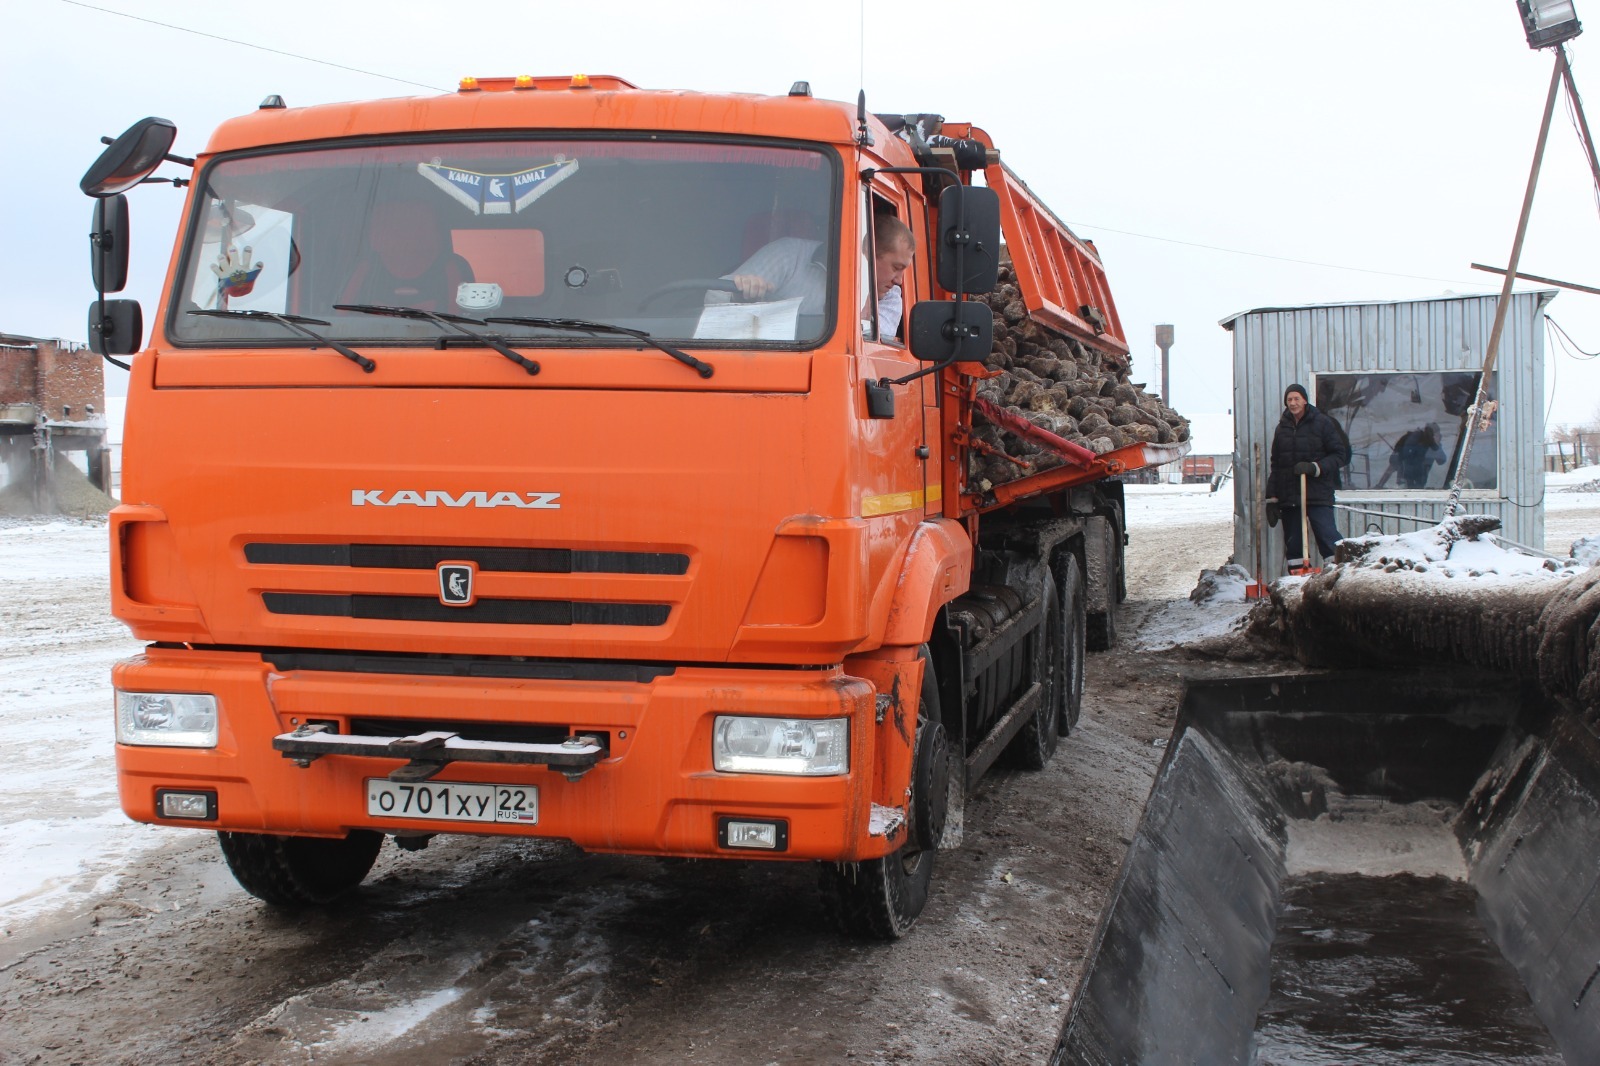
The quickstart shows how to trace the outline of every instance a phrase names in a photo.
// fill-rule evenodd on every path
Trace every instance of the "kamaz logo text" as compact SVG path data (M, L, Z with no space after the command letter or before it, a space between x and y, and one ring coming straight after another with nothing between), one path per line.
M509 507L528 509L560 509L559 492L537 492L517 493L508 491L490 492L478 490L454 494L441 490L392 490L352 490L351 504L357 506L396 507L400 506L433 507L442 506L455 508L472 507L486 508Z

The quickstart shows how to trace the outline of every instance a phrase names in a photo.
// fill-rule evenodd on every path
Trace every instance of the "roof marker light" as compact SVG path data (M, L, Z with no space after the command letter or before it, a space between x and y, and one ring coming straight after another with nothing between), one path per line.
M574 74L570 81L570 88L575 89L587 89L591 88L589 76L585 74Z
M528 90L537 88L534 79L531 75L523 74L516 76L513 88L517 90Z
M467 76L460 79L459 86L459 91L464 92L469 92L480 91L480 86L477 78L471 76Z

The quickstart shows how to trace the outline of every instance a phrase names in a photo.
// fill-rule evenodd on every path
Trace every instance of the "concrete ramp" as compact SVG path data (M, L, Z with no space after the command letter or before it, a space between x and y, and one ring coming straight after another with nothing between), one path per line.
M1575 719L1553 717L1535 689L1496 677L1467 677L1457 670L1446 676L1374 673L1287 676L1190 684L1171 743L1053 1056L1054 1063L1335 1062L1598 1062L1600 1052L1600 743Z

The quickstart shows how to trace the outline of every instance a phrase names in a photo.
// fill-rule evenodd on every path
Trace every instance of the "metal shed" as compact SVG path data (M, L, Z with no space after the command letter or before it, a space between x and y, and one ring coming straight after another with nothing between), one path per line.
M1265 525L1263 502L1271 439L1283 411L1282 396L1289 383L1305 384L1314 404L1338 420L1350 436L1354 455L1338 492L1337 520L1342 535L1407 532L1443 519L1450 481L1460 457L1460 436L1486 350L1499 296L1478 294L1402 301L1259 308L1228 317L1219 324L1233 333L1234 421L1234 561L1270 580L1285 573L1282 531ZM1461 511L1498 517L1503 537L1542 549L1544 541L1542 442L1544 427L1544 335L1541 315L1556 289L1512 294L1490 394L1498 403L1490 431L1474 439ZM1420 523L1360 511L1427 520Z

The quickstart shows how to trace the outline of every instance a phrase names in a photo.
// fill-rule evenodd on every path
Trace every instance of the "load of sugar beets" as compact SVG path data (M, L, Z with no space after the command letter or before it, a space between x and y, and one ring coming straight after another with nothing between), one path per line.
M1140 443L1173 444L1189 439L1188 420L1129 380L1130 357L1103 351L1061 335L1029 318L1011 265L1001 264L997 289L983 297L994 316L994 341L987 365L1002 372L979 383L978 396L1098 455ZM1061 455L1007 432L975 413L970 472L973 488L986 493L994 486L1059 466L1068 461Z

